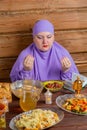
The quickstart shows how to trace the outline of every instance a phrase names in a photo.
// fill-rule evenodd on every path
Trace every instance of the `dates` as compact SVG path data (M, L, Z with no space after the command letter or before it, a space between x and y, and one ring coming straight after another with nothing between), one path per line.
M62 86L63 85L57 82L52 82L54 83L50 83L46 84L46 88L61 88Z

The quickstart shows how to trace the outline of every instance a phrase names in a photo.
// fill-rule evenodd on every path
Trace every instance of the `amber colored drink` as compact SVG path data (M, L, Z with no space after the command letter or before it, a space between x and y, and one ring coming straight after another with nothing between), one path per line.
M6 128L6 123L5 114L6 108L5 110L6 106L6 105L2 103L0 103L0 128Z
M35 99L34 95L30 94L32 93L28 91L29 92L26 92L21 96L20 101L20 107L21 107L23 111L27 111L31 110L35 108L37 104L37 100Z
M6 128L6 124L5 113L1 115L0 116L0 128Z

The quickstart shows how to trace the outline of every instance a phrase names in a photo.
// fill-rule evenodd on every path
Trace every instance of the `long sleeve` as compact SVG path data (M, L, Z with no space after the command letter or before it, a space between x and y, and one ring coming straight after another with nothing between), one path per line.
M16 71L13 73L12 71L10 74L11 81L13 82L17 80L27 79L31 79L32 78L31 74L32 76L31 72L25 71L26 70L22 70L20 71ZM15 68L14 67L14 69L15 69Z
M74 66L72 67L68 70L65 72L61 72L61 79L63 80L70 79L71 81L72 77L72 73L79 73L76 67Z
M61 79L63 80L70 79L71 81L72 77L72 73L79 73L79 72L74 62L74 61L71 56L67 50L65 50L65 55L70 59L71 63L71 67L66 71L65 72L61 71Z
M18 57L12 68L11 72L10 73L10 78L12 82L16 81L17 80L27 79L31 79L32 72L30 71L25 71L23 67L23 62L25 57L29 54L28 50L30 49L28 48L27 48L21 52Z

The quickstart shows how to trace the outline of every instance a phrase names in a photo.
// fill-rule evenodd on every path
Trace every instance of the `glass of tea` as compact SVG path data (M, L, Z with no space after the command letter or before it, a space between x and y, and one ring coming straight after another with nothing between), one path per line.
M6 118L5 117L6 107L4 103L0 102L0 128L6 128Z
M28 111L36 108L38 100L39 100L40 96L40 94L43 88L41 83L39 81L29 80L25 80L23 84L22 90L22 94L20 98L20 101L19 101L21 109L24 111Z

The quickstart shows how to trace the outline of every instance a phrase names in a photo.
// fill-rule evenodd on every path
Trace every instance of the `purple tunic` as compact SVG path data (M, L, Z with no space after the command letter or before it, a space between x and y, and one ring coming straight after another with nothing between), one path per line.
M72 74L73 72L78 73L79 73L77 68L72 58L67 50L58 43L56 42L54 42L51 49L50 50L46 52L42 52L39 50L37 48L34 43L33 43L21 52L16 61L11 71L10 76L12 82L18 80L27 79L31 79L43 81L50 80L63 80L70 79L72 78ZM28 55L30 54L35 58L34 63L33 69L30 71L25 71L23 67L23 64L24 58ZM63 72L61 62L60 63L61 59L61 58L65 57L65 56L69 58L72 64L70 69L68 70L69 71Z

